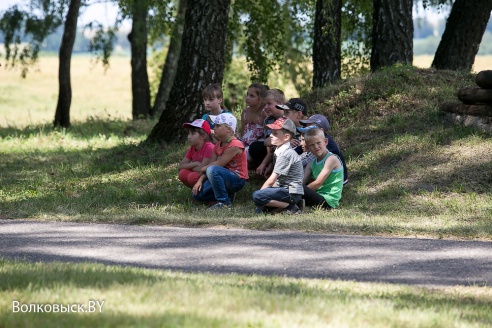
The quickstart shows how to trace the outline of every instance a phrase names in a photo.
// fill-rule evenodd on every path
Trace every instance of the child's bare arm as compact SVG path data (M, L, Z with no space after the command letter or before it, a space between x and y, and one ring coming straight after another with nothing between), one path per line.
M201 172L205 173L207 168L212 165L216 165L224 167L228 162L230 162L235 155L240 153L244 151L245 150L238 147L231 147L226 149L220 158L218 158L215 154L213 155L210 163L206 166L202 167Z
M269 188L267 187L272 187L275 183L279 175L273 172L270 176L265 182L261 188L262 189Z
M193 162L188 158L185 157L179 164L178 168L179 170L186 169L192 170L197 166L200 164L197 162Z
M326 160L323 168L318 176L314 181L307 185L310 189L315 190L319 189L322 185L328 176L329 176L333 169L338 169L341 165L340 161L338 160L337 156L333 155L330 155Z
M205 165L201 167L200 172L203 174L205 174L207 168L212 164L213 164L213 162L217 160L217 155L214 153L213 153L211 158L210 159L209 164Z
M304 173L303 184L307 185L308 183L312 178L311 173L312 175L311 165L312 161L310 161L306 166L304 170Z
M208 165L210 163L211 159L212 158L203 158L202 162L196 162L199 164L191 170L193 171L198 172L200 172L201 168Z
M267 153L261 164L260 164L256 170L256 173L262 175L264 174L267 167L270 162L272 161L273 157L273 153L271 149L271 147L267 147Z

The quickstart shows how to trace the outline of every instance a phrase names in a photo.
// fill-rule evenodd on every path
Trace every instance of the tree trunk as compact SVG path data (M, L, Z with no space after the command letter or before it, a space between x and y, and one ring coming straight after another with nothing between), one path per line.
M175 25L168 49L157 94L155 99L153 108L151 112L151 116L159 115L163 112L165 105L170 93L174 79L181 49L184 20L185 13L187 5L187 0L180 0L179 2Z
M341 78L341 0L316 0L316 8L314 28L313 59L313 88L319 88L324 86Z
M492 117L492 105L488 104L473 105L465 104L458 102L444 102L440 107L441 111L447 112L466 115L479 116Z
M413 60L413 31L412 8L412 0L374 0L373 5L373 18L372 49L370 63L373 72L384 66L390 66L398 62L412 64Z
M459 100L466 104L492 104L492 89L486 89L478 87L467 87L465 88L458 89L457 96Z
M58 100L55 114L54 125L56 127L58 126L66 128L70 127L70 110L72 94L71 83L71 56L76 35L77 23L79 13L79 9L81 4L81 0L71 0L66 18L65 25L59 52L59 72L58 76L59 88Z
M471 70L490 16L492 9L492 0L477 0L473 1L465 0L456 0L453 5L452 9L446 23L446 27L438 47L431 67L438 69L461 70Z
M131 75L132 85L132 114L133 120L142 119L148 119L150 112L150 89L147 68L147 18L149 9L147 0L133 1L132 10L132 31L128 36L131 46L131 63L132 71Z
M222 83L225 61L228 14L230 6L230 0L189 0L185 16L185 21L182 40L182 46L175 79L167 102L158 122L154 127L147 140L168 142L184 138L187 132L182 128L182 124L201 114L204 109L201 92L208 85L212 83Z

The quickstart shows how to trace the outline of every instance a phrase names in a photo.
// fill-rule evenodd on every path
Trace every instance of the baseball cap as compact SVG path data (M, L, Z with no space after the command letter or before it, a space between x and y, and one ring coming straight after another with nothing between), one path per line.
M277 108L284 110L293 110L302 112L303 115L307 115L307 110L308 108L306 104L302 99L298 98L290 98L285 104L281 105L276 105L276 109Z
M305 127L298 127L297 129L301 134L305 134L308 131L312 129L316 128L320 129L319 128L315 123L314 125L312 125Z
M205 120L201 119L197 119L190 123L185 123L181 126L184 127L197 127L202 129L210 136L211 130L209 123Z
M316 114L312 116L305 120L300 120L300 123L303 124L315 124L320 128L322 128L326 133L330 127L330 125L328 119L324 116L320 114Z
M233 133L235 133L237 124L237 119L230 113L222 113L218 115L217 115L214 120L214 125L217 124L226 124L233 129Z
M294 134L296 134L296 127L293 121L285 117L281 117L275 121L271 124L267 124L267 127L271 128L273 130L277 130L284 129Z

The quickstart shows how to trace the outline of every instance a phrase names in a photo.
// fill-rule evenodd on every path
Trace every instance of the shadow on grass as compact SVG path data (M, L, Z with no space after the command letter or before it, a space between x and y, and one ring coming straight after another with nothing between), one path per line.
M51 124L44 124L30 125L26 127L20 128L12 126L4 127L0 128L0 138L17 138L26 139L35 136L40 136L52 133L58 133L62 135L69 134L72 138L82 140L91 139L95 137L106 136L117 136L126 137L130 136L139 137L146 137L156 121L152 120L130 121L115 119L96 117L89 117L86 121L82 122L78 121L72 123L70 129L56 128Z
M367 316L380 316L383 309L391 308L395 313L413 311L417 313L431 313L439 318L457 323L487 325L492 323L492 314L488 310L492 303L486 292L457 292L376 284L360 285L354 282L330 281L310 281L281 277L256 275L252 276L175 273L92 264L37 263L4 261L0 257L0 263L9 267L8 271L0 272L0 291L5 292L14 292L24 298L28 289L31 299L21 299L20 304L83 304L87 307L88 299L65 299L57 294L76 294L78 289L89 289L94 293L89 300L105 301L101 312L85 313L13 313L11 305L0 310L0 320L4 326L40 327L137 326L165 326L224 327L247 325L261 326L273 318L283 321L282 313L287 307L291 315L298 312L293 318L301 321L303 316L316 315L320 301L328 306L325 311L330 311L330 304L345 304L347 316L359 309L362 304L371 304ZM214 294L206 296L215 300L205 305L211 309L225 307L230 294L235 305L240 308L231 316L220 312L213 317L204 315L200 298L201 284L207 284L207 289ZM163 303L157 310L129 313L128 309L155 305L156 299ZM181 304L182 300L166 299L166 293L187 295L188 304ZM304 306L294 306L301 301L314 306L313 313ZM269 304L280 297L282 301L272 309ZM261 315L253 315L258 307L266 309ZM393 324L407 322L396 315ZM327 323L331 320L331 315L321 320ZM247 298L234 299L244 294ZM124 296L116 296L119 290Z

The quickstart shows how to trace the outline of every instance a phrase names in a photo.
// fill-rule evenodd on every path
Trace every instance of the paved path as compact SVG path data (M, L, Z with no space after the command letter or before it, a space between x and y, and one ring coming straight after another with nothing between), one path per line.
M172 227L46 222L15 220L0 220L0 256L35 261L86 261L154 268L199 272L281 275L296 277L323 278L433 286L471 285L492 286L492 242L460 241L400 238L387 238L274 231L254 231L238 229L176 228Z

